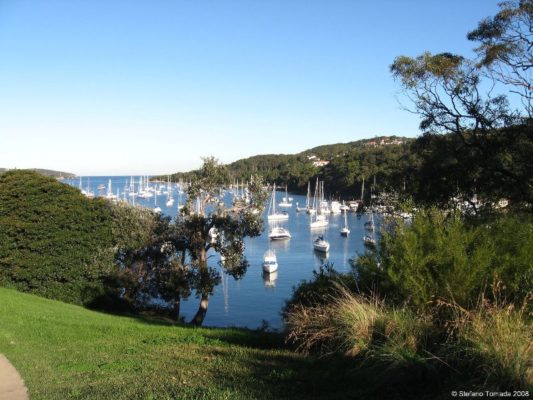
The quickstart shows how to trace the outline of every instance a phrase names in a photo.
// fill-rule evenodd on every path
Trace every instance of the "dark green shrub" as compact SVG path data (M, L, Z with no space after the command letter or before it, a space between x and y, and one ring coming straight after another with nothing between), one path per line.
M408 302L421 310L433 304L436 299L447 299L467 308L474 306L482 293L490 297L490 285L495 281L502 282L507 300L520 305L527 294L533 290L531 277L533 273L533 230L530 216L501 215L489 221L477 219L470 222L459 214L432 209L415 214L411 225L397 220L391 221L383 235L378 250L358 258L354 263L359 287L365 291L375 290L397 304Z

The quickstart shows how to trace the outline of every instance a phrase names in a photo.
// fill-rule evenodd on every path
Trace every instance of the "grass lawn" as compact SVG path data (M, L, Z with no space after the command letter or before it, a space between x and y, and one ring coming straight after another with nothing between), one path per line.
M281 335L236 329L212 329L178 326L137 318L109 315L88 310L80 307L0 288L0 349L20 372L29 390L32 400L43 399L232 399L330 398L335 399L352 397L363 390L358 385L348 384L343 374L329 364L299 355L285 347Z

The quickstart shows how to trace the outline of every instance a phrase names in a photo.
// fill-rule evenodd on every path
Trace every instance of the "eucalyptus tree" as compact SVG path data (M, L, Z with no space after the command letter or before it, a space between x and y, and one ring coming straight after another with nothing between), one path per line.
M257 177L251 177L247 188L246 195L235 199L232 204L226 204L223 199L223 191L229 180L229 175L225 166L221 164L213 157L204 158L203 166L195 173L190 185L187 190L187 203L178 216L176 223L180 242L189 258L194 274L192 286L200 299L198 311L190 322L195 325L201 325L207 312L209 301L209 297L213 292L215 287L220 281L220 276L217 270L208 264L210 250L220 254L221 258L219 264L225 272L238 279L244 275L249 264L244 256L244 238L259 236L263 229L262 211L266 200L266 193L263 189L261 179Z
M475 50L478 56L477 66L490 78L507 86L511 92L520 97L523 108L528 118L533 118L533 86L532 82L533 52L533 0L522 0L518 1L508 1L500 3L500 11L493 17L482 20L474 31L468 33L468 39L480 44Z
M478 60L471 60L459 55L448 53L435 54L425 53L417 57L400 56L395 59L391 67L392 75L399 80L405 93L412 103L411 111L421 116L420 127L425 136L418 151L427 159L423 166L435 166L435 154L446 162L436 171L433 167L432 174L434 180L439 175L444 183L442 197L461 197L465 200L472 199L474 194L482 194L487 200L495 201L502 197L510 199L512 203L529 208L533 202L533 182L529 166L533 147L533 126L531 116L531 67L533 63L533 0L520 0L500 4L501 10L494 18L482 20L477 29L468 34L469 39L481 42L477 50ZM441 134L451 134L453 141L445 154L438 154L431 149ZM460 167L456 172L458 179L450 179L448 172L450 166ZM516 102L516 95L521 101Z

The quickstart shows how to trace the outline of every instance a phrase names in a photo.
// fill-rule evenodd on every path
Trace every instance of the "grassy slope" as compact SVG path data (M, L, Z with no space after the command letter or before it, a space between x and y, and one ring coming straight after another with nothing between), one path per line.
M98 313L80 307L0 288L0 352L5 354L19 370L27 385L32 399L99 398L128 399L186 399L221 398L235 399L268 398L343 398L354 394L340 374L328 371L328 366L298 355L283 347L281 336L235 329L198 329Z

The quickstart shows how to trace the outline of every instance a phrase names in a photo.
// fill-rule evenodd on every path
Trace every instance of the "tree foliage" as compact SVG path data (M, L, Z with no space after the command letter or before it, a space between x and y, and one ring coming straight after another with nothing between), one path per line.
M502 2L500 12L493 18L482 21L477 28L469 34L469 39L480 42L477 52L479 60L470 60L458 55L448 53L436 54L425 53L417 57L398 56L391 66L391 73L400 83L413 106L411 110L421 116L420 128L426 137L418 141L419 146L415 149L421 157L421 195L430 170L437 178L438 191L429 190L425 200L433 200L437 202L459 196L465 201L471 201L474 193L489 203L503 198L508 199L513 207L530 209L533 204L533 178L530 160L532 155L533 129L531 114L531 80L533 7L531 0ZM511 105L511 101L518 93L522 106ZM504 83L508 93L495 94L501 87L500 83ZM441 139L436 135L449 134L450 138Z
M7 172L0 177L0 281L2 285L13 286L18 289L67 302L84 303L91 301L94 296L102 290L102 278L108 275L113 268L112 222L106 202L98 199L89 201L76 189L30 171L19 170Z
M487 76L507 86L512 93L520 97L527 118L533 118L533 91L531 69L533 65L533 0L514 0L500 3L500 11L493 17L482 20L476 29L468 33L468 39L479 43L476 52L478 56L477 65Z
M187 192L187 204L178 216L176 222L179 240L184 249L183 254L188 255L193 273L193 288L201 299L199 309L192 322L198 325L202 324L207 311L209 297L220 280L218 272L212 267L208 265L208 253L211 249L224 257L224 261L220 264L227 273L238 279L244 275L248 267L248 263L244 256L244 238L257 236L262 232L263 224L261 214L266 198L261 179L257 177L252 177L248 186L247 198L238 200L230 207L220 200L222 186L227 180L227 169L212 157L204 159L203 167L195 173Z
M474 306L482 293L489 297L492 282L500 282L504 286L507 299L520 305L533 290L533 232L531 228L533 222L529 216L504 215L488 221L469 220L457 213L448 213L434 209L417 213L410 225L395 219L383 233L377 250L362 255L354 262L359 288L366 291L376 291L397 304L409 303L422 309L435 304L435 300L440 299L456 302L466 308Z
M124 263L120 263L135 254L145 254L148 249L153 247L169 228L168 222L149 210L122 204L115 204L103 199L87 199L77 189L32 171L18 170L7 172L0 177L0 284L62 301L99 307L121 308L116 303L125 303L133 288L139 287L138 276L124 273Z

